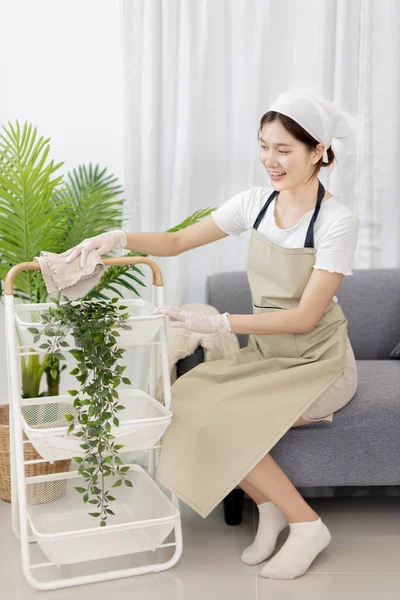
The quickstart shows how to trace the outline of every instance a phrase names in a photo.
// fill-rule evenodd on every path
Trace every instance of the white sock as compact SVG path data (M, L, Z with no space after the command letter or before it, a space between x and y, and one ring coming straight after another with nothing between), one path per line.
M256 565L267 559L274 551L279 534L288 524L287 520L278 508L270 501L257 505L259 510L259 521L257 533L254 542L244 550L241 556L241 560L248 565Z
M302 575L306 572L316 557L331 541L331 536L329 530L320 518L314 521L308 522L290 523L290 533L285 543L280 550L261 570L260 576L273 579L293 579Z

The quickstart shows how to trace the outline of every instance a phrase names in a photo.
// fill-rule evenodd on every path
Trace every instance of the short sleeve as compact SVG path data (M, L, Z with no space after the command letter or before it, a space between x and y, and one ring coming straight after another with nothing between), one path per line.
M251 228L253 224L251 220L254 213L254 191L258 188L252 187L235 195L229 199L220 207L211 213L215 223L221 230L230 235L239 235L243 232Z
M316 247L316 257L314 269L323 269L332 272L339 272L345 275L353 275L352 270L354 258L358 240L359 224L359 220L357 216L352 214L348 214L334 220L330 225L324 234Z

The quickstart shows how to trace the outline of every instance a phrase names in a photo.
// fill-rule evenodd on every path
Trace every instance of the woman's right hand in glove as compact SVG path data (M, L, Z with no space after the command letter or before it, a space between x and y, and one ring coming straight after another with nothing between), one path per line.
M126 247L127 241L126 234L121 230L113 230L101 234L97 236L85 239L79 244L61 254L61 256L68 257L65 263L70 263L80 255L80 264L81 268L85 266L88 254L92 250L97 250L101 256L107 254L113 249Z

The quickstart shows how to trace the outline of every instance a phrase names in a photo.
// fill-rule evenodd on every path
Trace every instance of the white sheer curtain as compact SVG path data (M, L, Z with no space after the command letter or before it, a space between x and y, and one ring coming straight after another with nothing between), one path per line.
M359 216L361 223L360 237L355 266L359 268L400 266L400 212L397 190L399 186L399 140L400 6L397 0L271 0L121 0L121 20L123 36L126 179L130 231L165 231L202 207L219 206L233 195L254 185L270 185L269 179L258 158L257 132L260 119L279 92L291 87L312 87L356 115L361 124L355 157L342 155L341 167L321 174L322 182ZM157 258L165 277L167 303L205 302L205 276L216 272L245 269L248 237L244 234L238 237L233 236L174 258Z

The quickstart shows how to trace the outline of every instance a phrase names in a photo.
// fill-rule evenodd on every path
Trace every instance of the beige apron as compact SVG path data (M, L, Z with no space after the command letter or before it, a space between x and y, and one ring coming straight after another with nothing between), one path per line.
M174 417L163 437L157 475L162 484L205 518L217 505L260 461L308 408L344 372L347 336L347 321L338 303L333 298L318 324L311 332L304 334L250 335L248 346L226 358L201 364L181 377L173 384L171 408ZM315 259L313 228L325 191L320 182L316 207L308 230L304 248L285 248L271 242L256 230L277 191L273 192L260 212L253 228L249 249L247 270L252 296L254 314L294 308L299 302L313 270Z

